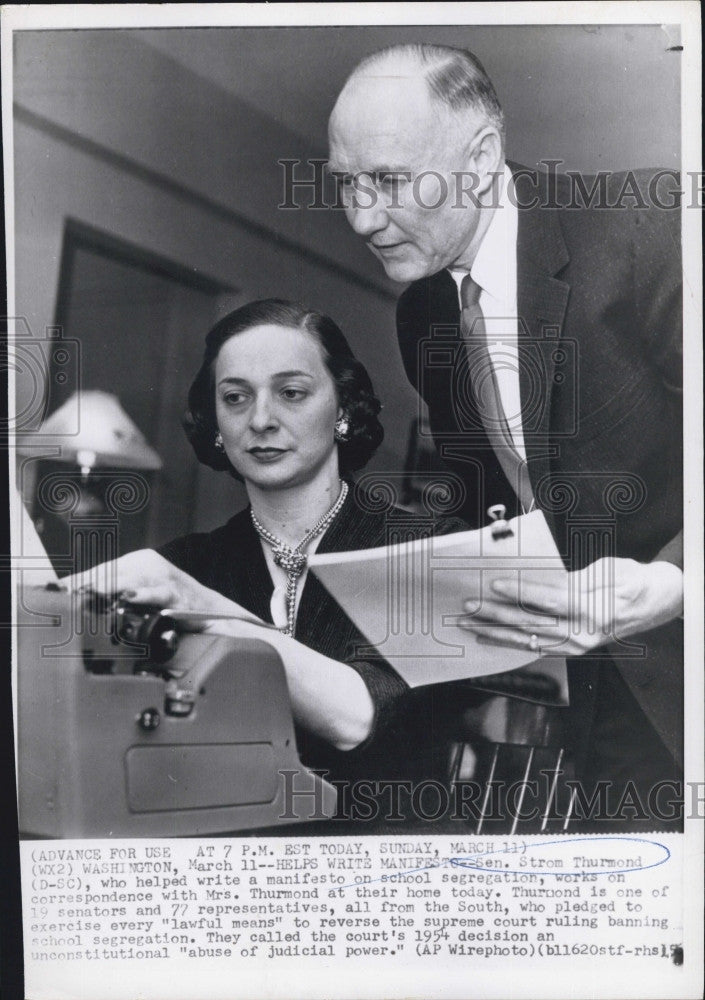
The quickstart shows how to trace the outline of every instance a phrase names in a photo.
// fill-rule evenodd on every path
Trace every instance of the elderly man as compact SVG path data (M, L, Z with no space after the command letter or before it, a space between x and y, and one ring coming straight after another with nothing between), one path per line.
M479 525L489 504L503 503L512 514L541 507L571 573L569 590L526 585L519 594L506 586L467 626L480 629L485 640L537 649L555 643L557 621L566 637L575 759L584 785L607 779L636 797L631 817L651 828L668 819L660 792L677 785L682 734L681 407L681 305L678 213L645 206L638 175L612 175L599 190L590 181L530 171L505 162L503 116L495 91L479 61L468 52L443 46L409 44L372 54L351 73L329 119L330 167L339 181L348 219L393 280L410 283L397 303L398 340L408 378L427 404L436 447L447 465L463 478L467 494L464 516Z

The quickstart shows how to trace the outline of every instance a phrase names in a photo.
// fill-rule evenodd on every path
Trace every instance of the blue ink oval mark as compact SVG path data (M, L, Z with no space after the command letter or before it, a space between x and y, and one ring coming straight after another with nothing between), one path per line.
M509 850L504 849L480 855L449 858L451 866L501 874L553 875L559 877L576 877L592 875L614 875L646 870L664 864L671 856L667 847L661 843L643 838L606 836L579 838L562 838L558 840L531 844L530 849L525 842L520 848ZM625 847L630 844L630 853L611 859L602 848L615 843ZM527 858L527 862L516 865L497 860L487 863L488 858L511 858L512 854ZM580 844L589 844L593 850L584 854L576 847ZM573 867L566 867L561 856L569 853ZM554 848L547 854L539 855L547 848Z

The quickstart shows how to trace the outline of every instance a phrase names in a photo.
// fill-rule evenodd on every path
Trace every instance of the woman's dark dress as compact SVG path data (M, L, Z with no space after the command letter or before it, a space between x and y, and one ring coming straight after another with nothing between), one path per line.
M433 701L412 694L403 680L382 657L361 659L355 655L355 648L367 644L365 638L313 574L308 574L301 594L296 623L296 638L302 643L335 660L348 664L361 675L371 694L375 709L373 728L365 742L350 751L343 752L298 726L297 739L301 760L309 766L328 770L334 779L430 778L434 772L434 748L441 736L434 723ZM274 589L259 539L246 508L212 533L190 534L159 547L159 554L206 586L235 601L265 621L271 622L270 600ZM390 527L402 528L407 539L467 529L463 521L450 518L437 521L394 508L378 513L357 498L352 487L342 509L319 543L318 554L387 545Z

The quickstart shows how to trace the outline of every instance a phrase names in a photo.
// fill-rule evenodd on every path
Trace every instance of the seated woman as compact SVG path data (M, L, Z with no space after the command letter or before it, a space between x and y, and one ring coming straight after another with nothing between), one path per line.
M157 550L134 552L116 561L117 587L131 601L222 614L248 612L262 622L276 624L278 631L240 620L212 622L210 630L237 636L263 638L277 649L285 666L301 759L306 765L328 769L334 777L408 776L422 753L419 723L405 698L406 684L381 657L361 659L355 651L367 641L315 577L307 572L307 557L314 551L331 552L385 545L387 517L357 503L348 474L364 466L383 439L378 403L367 370L356 360L338 326L327 317L281 300L260 300L227 314L208 334L203 362L190 390L186 429L199 461L243 480L251 505L215 531L178 538ZM450 518L442 524L443 531L464 530L464 523Z

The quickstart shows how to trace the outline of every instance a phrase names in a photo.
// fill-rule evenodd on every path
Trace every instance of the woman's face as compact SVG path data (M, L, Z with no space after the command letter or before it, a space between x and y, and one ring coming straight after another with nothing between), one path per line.
M340 413L334 382L324 362L321 348L312 335L296 328L264 323L232 336L221 348L215 363L216 416L225 451L230 461L246 482L268 489L284 488L309 482L325 469L337 474L337 449L334 439L334 424Z

